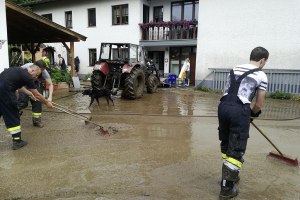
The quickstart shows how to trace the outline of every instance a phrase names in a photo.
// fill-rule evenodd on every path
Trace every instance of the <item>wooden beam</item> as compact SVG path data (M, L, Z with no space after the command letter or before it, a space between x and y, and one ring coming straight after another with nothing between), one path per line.
M25 47L30 51L32 60L33 64L36 60L36 59L35 55L38 50L39 47L41 43L38 43L36 47L33 42L32 44L31 42L30 46L30 48L26 42Z
M75 74L74 65L74 42L70 42L70 59L71 69L71 73L70 71L72 78Z
M70 49L68 45L64 42L62 42L62 43L68 52L70 53Z

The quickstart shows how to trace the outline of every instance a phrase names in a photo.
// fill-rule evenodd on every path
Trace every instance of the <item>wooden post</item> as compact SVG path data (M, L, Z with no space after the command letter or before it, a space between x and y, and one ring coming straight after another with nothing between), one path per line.
M71 71L70 73L72 77L75 75L74 64L74 42L70 42L70 57Z

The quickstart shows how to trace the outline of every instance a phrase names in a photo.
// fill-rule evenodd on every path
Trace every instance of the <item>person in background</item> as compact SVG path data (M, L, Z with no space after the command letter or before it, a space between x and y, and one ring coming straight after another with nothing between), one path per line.
M250 63L236 66L230 71L225 88L224 94L220 101L218 108L219 136L221 151L221 155L223 159L222 171L221 190L219 196L220 199L229 199L238 195L238 190L235 184L240 180L239 175L240 170L244 161L243 157L245 153L249 134L250 123L252 119L251 117L258 117L261 113L261 109L264 103L265 94L267 87L267 76L262 70L268 59L269 53L264 47L255 47L250 54ZM257 91L256 101L252 109L249 107L255 95Z
M41 61L42 59L46 64L46 68L48 68L49 70L50 66L50 59L49 61L47 50L46 52L43 48L42 55Z
M26 145L27 145L27 141L22 140L21 135L20 114L17 105L17 98L16 91L19 90L19 92L24 92L33 99L41 102L42 103L46 104L48 108L53 108L52 103L44 98L42 94L40 94L36 88L34 83L35 79L41 74L41 70L37 65L32 65L26 69L19 67L12 67L5 70L0 74L0 118L2 115L6 127L9 133L11 134L13 143L12 148L14 150L21 148ZM28 90L23 90L23 86L27 86Z
M74 60L75 70L76 74L79 72L79 68L80 60L78 56L76 56Z
M59 60L59 65L62 71L68 70L67 69L66 66L67 68L64 58L60 55L62 54L58 54Z
M186 66L187 66L186 69L186 75L185 82L186 86L189 86L190 80L190 61L188 58L188 62Z
M190 62L189 58L186 58L180 72L178 78L179 76L179 84L184 85L185 83L184 84L186 77L187 73L187 69L190 69Z
M42 115L42 106L41 102L30 99L30 97L25 93L21 93L19 94L18 103L18 108L20 112L21 115L22 113L22 109L26 108L28 105L28 101L30 100L32 107L32 118L33 126L35 126L41 128L44 126L41 119ZM48 91L49 89L48 96L48 101L52 102L53 89L53 85L50 74L48 72L46 68L46 64L43 60L39 60L34 64L41 68L41 76L35 79L34 83L37 90L42 94L43 94L44 88L44 82L48 87ZM34 63L28 63L20 67L26 69L30 68L33 64ZM23 90L27 90L24 86Z

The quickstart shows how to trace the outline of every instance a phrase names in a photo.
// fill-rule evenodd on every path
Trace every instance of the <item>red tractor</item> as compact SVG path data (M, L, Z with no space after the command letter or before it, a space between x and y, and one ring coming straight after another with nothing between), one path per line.
M145 87L146 87L148 93L155 93L160 83L159 73L155 66L145 61L145 55L144 48L138 45L127 43L102 43L101 46L99 61L95 65L91 78L92 88L94 89L107 88L111 90L113 95L117 94L118 90L122 90L122 97L127 99L131 99L133 100L142 97Z

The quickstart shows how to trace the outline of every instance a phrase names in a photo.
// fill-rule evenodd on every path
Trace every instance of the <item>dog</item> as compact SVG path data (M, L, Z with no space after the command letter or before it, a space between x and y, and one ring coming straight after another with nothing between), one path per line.
M96 89L87 89L82 92L83 95L87 95L91 97L91 102L90 100L89 109L91 106L95 99L96 100L99 107L100 107L99 100L100 97L105 97L106 101L107 101L107 105L109 105L109 101L111 101L114 106L114 102L112 98L111 97L112 94L110 90L106 88L98 88Z

